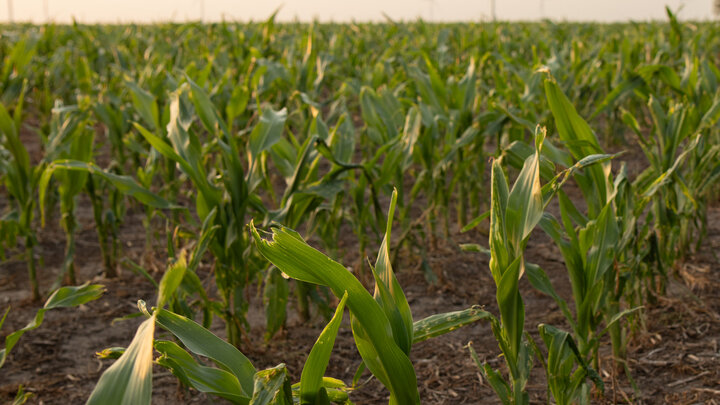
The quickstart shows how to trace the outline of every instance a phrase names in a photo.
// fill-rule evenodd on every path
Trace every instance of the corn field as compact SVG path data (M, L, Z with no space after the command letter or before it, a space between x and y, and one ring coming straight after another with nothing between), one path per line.
M667 22L621 24L533 23L432 24L423 22L370 24L275 23L274 15L260 23L121 25L0 25L0 337L0 396L9 403L149 404L154 403L310 404L388 403L395 405L426 403L714 403L720 398L719 301L710 293L720 261L703 256L716 248L720 181L720 31L718 24L680 22L669 9ZM673 318L696 351L660 361L658 321ZM61 369L66 361L84 361L92 371L59 371L59 380L37 379ZM69 354L52 342L77 335L89 339ZM666 369L652 387L645 384L654 367Z

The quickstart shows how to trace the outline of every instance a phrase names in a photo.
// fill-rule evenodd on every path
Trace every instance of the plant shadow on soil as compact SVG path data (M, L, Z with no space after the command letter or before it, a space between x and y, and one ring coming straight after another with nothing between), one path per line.
M668 295L646 309L646 326L634 335L628 349L629 367L638 390L634 391L626 376L612 373L609 341L603 344L601 374L605 382L605 397L593 397L593 403L717 403L720 399L720 353L717 348L720 337L720 282L717 276L720 263L714 252L720 248L720 205L717 201L709 209L708 234L700 249L679 266L668 287ZM112 361L95 359L95 352L114 346L128 346L141 318L116 322L112 320L136 312L137 299L153 302L156 294L151 283L125 270L118 279L106 280L101 277L102 263L88 204L80 203L78 218L83 227L78 231L76 264L79 280L105 284L107 291L102 298L81 307L49 311L41 327L24 335L0 371L0 402L11 402L20 385L34 394L28 403L57 404L84 403L100 376ZM420 267L420 258L406 250L401 252L395 270L417 320L435 313L462 309L478 304L496 315L495 288L488 269L488 259L483 254L460 252L458 243L486 243L488 237L475 230L462 235L455 226L447 239L441 239L426 252L428 263L439 278L438 284L428 284ZM488 323L482 321L446 335L414 345L411 355L423 404L473 404L498 403L497 398L468 354L467 343L471 341L481 360L503 369L503 362ZM290 303L287 329L267 343L263 342L264 324L260 298L253 296L250 317L253 327L243 351L259 369L286 363L294 381L299 381L302 365L323 326L321 316L310 323L298 322ZM11 308L0 338L22 327L33 318L38 306L27 299L28 287L24 261L8 260L0 264L0 309ZM561 255L550 239L537 229L530 239L526 259L543 267L561 296L570 299L570 289ZM546 323L568 329L568 325L552 299L534 291L524 279L520 288L526 305L526 327L537 340L537 324ZM39 232L40 278L44 292L56 277L63 258L64 234L52 223ZM153 385L153 404L202 403L226 403L221 400L179 386L176 379L166 370L156 367ZM338 336L327 374L350 383L360 361L348 327L344 327ZM123 255L139 263L143 258L144 231L141 224L142 212L131 208L122 229ZM387 401L387 391L366 372L351 399L357 404L379 404ZM528 390L532 403L547 403L544 371L536 360ZM154 276L159 280L165 259L161 248L152 260L156 269ZM351 232L341 232L349 238L339 242L347 252L355 252ZM212 330L223 337L222 327L217 321ZM567 193L576 201L580 194L571 188ZM349 255L343 260L347 264L354 263Z

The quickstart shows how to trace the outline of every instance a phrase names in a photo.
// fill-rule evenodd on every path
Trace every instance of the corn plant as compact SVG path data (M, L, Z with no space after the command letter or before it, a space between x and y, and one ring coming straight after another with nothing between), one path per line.
M356 345L366 367L390 390L390 404L419 403L415 374L408 357L412 344L447 332L455 328L490 316L487 312L474 308L464 311L436 315L414 322L405 296L393 272L390 262L389 244L391 239L391 227L398 194L394 192L392 196L385 235L373 271L376 282L374 296L370 295L355 277L343 267L309 246L296 232L284 227L273 228L273 239L269 242L264 240L251 223L251 229L260 252L284 273L293 278L316 284L328 286L337 297L348 293L347 305L350 310L352 328Z
M5 214L2 223L3 227L8 230L2 241L14 243L18 236L24 239L25 249L24 257L27 263L28 274L32 299L39 302L41 296L37 279L37 273L35 257L35 248L37 241L33 225L35 206L35 193L41 167L32 165L27 149L20 139L24 98L25 90L23 89L11 117L4 105L0 104L0 132L2 136L0 145L9 159L3 159L0 163L0 171L3 175L4 184L12 202L10 212Z
M614 273L614 253L620 237L613 198L613 186L609 162L589 168L584 172L575 174L575 179L583 192L588 208L587 214L580 213L566 195L560 191L560 205L563 224L569 241L563 240L561 228L550 216L545 217L553 224L543 227L554 240L563 253L573 289L576 312L576 322L572 323L576 339L579 341L580 351L583 356L592 355L596 369L598 365L597 351L599 344L596 333L599 322L606 316L614 316L604 308L608 303L608 296L614 290L616 277ZM568 147L573 157L578 160L594 153L602 153L594 134L588 125L579 115L566 97L552 80L547 80L545 84L547 97L561 138ZM573 222L577 223L578 229L573 228Z
M196 196L196 210L200 219L204 220L212 210L220 211L216 214L216 219L226 231L217 233L221 239L213 243L211 248L216 257L220 258L223 264L217 272L217 282L228 309L226 316L231 341L236 343L239 339L240 323L244 317L242 291L235 288L232 283L241 282L231 275L233 271L241 271L245 248L242 243L242 237L234 242L240 244L233 248L222 242L231 228L237 226L237 215L243 215L247 202L242 193L246 190L245 181L242 177L242 168L237 165L231 166L225 176L232 176L233 184L229 189L234 199L234 206L228 205L221 206L222 200L222 193L220 189L209 182L206 172L201 163L200 152L200 142L195 134L188 131L192 119L182 109L187 108L187 99L182 99L182 91L174 93L170 106L171 115L167 129L167 138L172 142L172 146L160 136L154 134L137 124L137 128L146 140L165 157L180 165L182 171L190 177L198 192ZM229 150L235 144L226 145L226 154L230 159L228 163L233 164L237 161L239 152ZM205 120L215 117L203 115ZM234 232L241 237L242 233Z
M636 189L639 197L635 215L647 215L646 221L652 224L650 243L657 246L654 265L661 280L657 292L662 293L663 279L667 277L667 271L690 247L694 239L700 241L704 233L705 202L712 184L718 181L717 147L711 146L718 133L713 130L720 114L720 105L717 94L705 90L718 80L718 76L711 67L702 68L703 76L698 74L701 69L696 64L686 61L686 71L682 79L669 66L651 66L639 69L639 73L623 83L616 97L637 87L638 98L646 103L651 122L650 134L643 130L643 125L633 113L621 107L623 122L631 129L650 165L633 180L632 187ZM669 97L658 97L651 86L657 81L690 99L694 103L678 102ZM606 100L605 104L611 104L616 99ZM644 211L647 206L651 207L648 213ZM641 83L634 87L634 81Z
M89 162L92 157L93 151L94 131L88 128L87 116L76 106L65 107L60 104L56 104L51 125L51 131L47 140L45 162L49 163L57 159L71 159L83 162ZM63 171L55 175L57 181L61 216L60 222L66 236L65 258L58 279L58 283L66 276L70 284L77 284L74 261L75 249L75 232L78 224L75 214L77 196L82 191L87 180L87 173ZM42 215L42 224L46 222ZM44 206L41 211L45 213Z
M377 282L374 299L345 268L307 245L297 233L286 228L275 228L272 243L262 239L257 229L251 224L252 234L262 253L288 275L310 282L326 284L334 291L343 291L335 313L311 350L303 368L299 384L290 385L285 364L258 372L249 360L232 345L220 339L192 320L164 309L164 305L179 299L177 292L187 275L187 264L183 255L168 269L160 283L157 305L151 312L141 300L138 305L148 318L142 323L128 349L105 350L104 356L119 358L101 377L87 402L91 404L150 403L153 362L169 369L185 385L241 404L292 403L294 398L301 403L349 403L348 393L353 390L340 380L324 376L341 322L344 308L349 308L357 347L370 370L391 390L391 403L419 403L414 371L407 355L412 344L440 335L486 317L487 313L477 308L431 316L413 323L409 307L390 266L387 243L383 243L374 270ZM183 344L154 339L156 324L170 332ZM211 359L219 368L204 366L187 351ZM386 237L389 241L392 217L396 199L395 194L392 200ZM161 354L153 360L153 348Z
M139 183L149 189L158 174L162 175L164 185L160 191L161 195L170 200L177 200L180 192L180 184L176 178L177 172L176 165L171 161L163 161L161 154L154 149L150 149L146 154L146 158L144 164L139 163L141 154L136 149L133 154L138 161L135 165L137 167L136 174ZM158 101L154 95L126 77L124 81L130 93L135 112L142 118L142 122L152 131L156 131L161 127L163 122L167 123L168 111L161 112ZM114 136L121 138L122 134L132 134L131 127L132 119L123 119L122 115L117 117L123 111L114 111L106 108L101 116L106 116L104 122L110 121L109 128L121 127L123 131L120 136ZM145 248L146 254L151 254L153 242L152 220L156 213L155 208L149 205L144 205L145 215L143 222L145 229ZM177 223L179 219L179 211L174 211L173 220ZM124 154L120 153L119 162L122 166L124 160ZM128 139L132 139L135 146L139 146L140 142L128 136ZM116 147L121 153L125 147ZM111 132L118 132L118 128Z
M530 282L538 288L545 291L552 288L546 275L538 266L525 262L523 252L531 232L543 219L545 207L573 173L592 167L609 159L608 155L591 155L553 177L545 186L541 186L541 154L545 139L545 130L538 127L535 138L535 152L526 158L514 186L510 189L499 159L493 162L492 170L491 211L475 219L463 229L469 230L489 215L490 219L489 253L491 258L489 266L497 289L496 297L500 312L500 319L491 316L491 326L508 368L509 382L487 364L481 364L474 350L470 347L472 355L484 376L504 404L519 404L530 403L526 388L532 365L533 351L543 362L553 394L558 403L570 403L579 398L587 399L588 391L585 379L595 376L582 355L578 354L575 341L558 329L545 325L540 326L541 335L548 348L548 360L544 361L544 356L526 333L524 327L525 313L524 304L518 288L520 278L527 272ZM472 251L484 251L477 245L463 245L464 249ZM552 290L550 293L560 301L563 312L569 315L566 305Z
M343 120L331 130L317 113L311 121L307 130L307 136L301 145L296 146L285 138L281 138L268 152L275 166L285 177L286 187L277 204L279 208L269 211L263 222L276 221L292 228L307 224L308 231L313 232L318 223L325 221L327 226L341 214L337 212L342 190L342 181L337 178L345 172L341 170L332 170L322 176L320 166L330 145L336 144L343 138L337 131ZM295 285L299 316L306 321L310 316L310 304L313 303L329 317L330 313L327 303L327 289L317 287L298 281ZM288 289L287 282L275 271L271 270L271 274L266 277L265 292L281 293L274 297L266 294L266 300L270 305L276 298L283 300L284 291ZM285 312L280 310L275 317L266 305L268 324L272 323L276 325L285 322ZM320 232L324 244L331 248L337 247L336 235L330 236ZM271 177L267 173L267 167L263 167L264 177L268 183ZM274 193L272 184L267 184L265 189ZM268 336L277 331L268 329Z
M718 149L712 145L717 137L716 124L720 110L715 85L720 77L713 63L684 55L685 69L681 76L674 65L657 63L640 67L628 74L597 108L594 115L615 105L623 123L632 130L634 137L648 160L649 166L631 181L623 168L615 181L615 203L622 237L615 247L617 282L610 304L610 314L621 312L620 301L625 300L628 307L635 307L647 302L654 302L657 295L663 293L668 272L689 248L694 239L699 243L705 232L705 206L711 186L718 181ZM621 362L625 360L626 330L618 324L609 325L615 359ZM628 101L639 105L634 109L618 107L619 101L628 94L638 95ZM675 33L682 31L676 19L669 13ZM639 116L646 111L649 117ZM636 317L641 325L642 317Z
M631 308L638 308L646 302L651 302L653 298L652 292L659 290L656 285L657 245L651 231L652 223L639 221L647 204L647 199L638 199L636 190L628 177L624 163L615 174L614 187L614 201L620 236L615 247L615 263L616 279L615 288L608 302L609 313L617 314L622 312L621 305ZM624 366L626 374L630 375L626 362L627 356L628 330L620 321L607 325L607 331L610 336L614 360L617 366ZM642 313L626 313L631 328L638 329L643 323Z
M589 126L580 116L553 79L548 79L545 83L546 94L561 140L569 149L571 157L581 162L598 157L605 156L593 165L582 170L573 170L572 175L585 197L587 213L581 213L562 190L558 190L561 221L546 212L540 222L541 227L554 241L562 253L569 276L575 308L574 315L569 309L566 302L556 293L544 271L537 266L528 266L529 280L534 287L553 298L569 322L576 342L577 357L581 364L592 361L595 369L599 368L599 338L632 310L622 310L615 292L618 288L617 259L622 237L614 200L617 192L611 176L608 155L603 155L596 138ZM581 390L574 393L587 401L588 392ZM555 154L555 163L567 165L559 155ZM603 330L598 330L602 322L606 322ZM616 352L621 352L623 348L617 347ZM623 345L618 339L614 344Z
M500 319L491 318L492 329L505 359L509 374L509 383L504 379L499 371L493 369L487 364L482 365L478 362L481 372L504 404L525 404L530 402L526 387L532 366L532 348L524 337L525 307L518 288L519 280L524 273L526 266L523 253L531 231L541 219L545 204L539 174L540 153L544 139L544 132L540 131L536 134L535 153L527 159L515 184L510 190L499 160L494 161L492 167L490 223L490 270L497 289L496 297L500 313Z
M34 394L31 392L25 392L24 388L21 384L18 388L18 391L12 403L12 405L22 405L26 403L28 399L30 399Z

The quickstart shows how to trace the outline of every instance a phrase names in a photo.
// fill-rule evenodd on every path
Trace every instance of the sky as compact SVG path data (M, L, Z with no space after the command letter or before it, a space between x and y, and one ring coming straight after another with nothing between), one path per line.
M84 23L158 22L165 21L181 22L191 20L218 21L224 20L252 21L265 20L276 8L281 7L276 20L285 21L297 20L304 21L384 21L383 13L395 20L414 20L418 18L431 21L479 21L492 19L491 0L267 0L263 1L253 0L0 0L0 21L8 21L11 7L14 20L42 23L48 20L63 23L71 22L73 18ZM712 0L496 0L495 14L499 20L535 20L545 18L574 21L626 21L665 20L665 4L673 10L679 10L680 19L701 20L716 18L712 12Z

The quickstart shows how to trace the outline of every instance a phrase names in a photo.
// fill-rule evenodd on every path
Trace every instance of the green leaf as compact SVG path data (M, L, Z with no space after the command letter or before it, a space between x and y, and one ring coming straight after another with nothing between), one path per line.
M185 251L182 252L180 256L167 270L160 281L157 303L157 308L163 308L164 306L180 285L186 272L187 267L185 255Z
M489 265L495 283L498 284L502 275L503 270L509 263L509 258L511 254L516 254L513 251L514 246L509 245L507 234L506 221L506 210L509 191L508 183L499 161L493 161L491 179L491 201L489 239L489 248L491 252L491 257Z
M159 285L148 271L141 266L126 257L122 262L125 267L134 273L143 277L157 288L159 287Z
M102 169L91 162L85 162L73 160L56 160L49 165L44 171L38 184L40 206L43 223L45 215L44 211L47 187L50 179L56 170L66 170L87 172L101 177L109 182L123 194L133 197L142 203L155 208L164 209L181 209L183 208L168 201L139 185L135 180L128 176L119 175Z
M254 386L253 395L249 405L293 405L292 395L292 391L287 370L285 364L281 364L275 367L257 372L254 378Z
M494 370L487 364L482 364L477 354L472 345L472 342L469 342L468 347L472 358L480 370L483 376L489 383L500 399L503 405L510 405L514 403L511 400L511 390L508 384L499 373Z
M218 203L221 197L221 192L211 185L207 178L202 162L201 146L197 136L188 132L192 117L186 110L179 93L175 92L171 95L170 110L170 120L167 126L167 134L172 146L163 139L147 130L137 123L133 123L135 127L146 140L162 155L178 164L183 172L188 175L199 192L196 197L196 211L202 221Z
M413 339L413 321L410 307L399 283L393 272L391 262L389 250L393 217L397 200L397 189L392 192L385 235L381 244L373 272L376 282L374 296L375 300L381 305L391 324L394 338L398 345L405 353L409 355Z
M490 216L490 211L487 211L472 220L461 229L462 233L466 232L478 226L479 224Z
M329 403L337 403L349 405L353 405L349 400L348 391L351 391L343 381L330 377L322 377L322 386L319 391L318 401L317 399L315 403L317 405L329 405ZM300 388L300 383L292 384L293 395L296 402L299 398Z
M5 312L2 318L0 318L0 330L1 330L5 320L6 319L9 312L10 311L10 307L8 307Z
M208 132L213 135L217 134L218 130L221 130L223 134L228 134L228 129L226 125L222 120L214 105L205 91L188 77L187 78L191 88L191 99L199 116L201 121Z
M160 128L160 123L158 106L154 95L140 87L127 76L125 79L125 84L130 91L134 108L138 112L140 116L151 128L151 130L156 131Z
M174 342L166 341L156 341L154 347L162 356L156 361L161 365L171 370L172 373L185 384L201 392L213 394L227 399L236 403L245 404L249 403L250 397L243 394L243 390L238 381L235 375L224 370L203 366L197 363L192 356Z
M196 171L194 166L180 156L173 148L173 147L164 140L146 129L137 123L133 123L134 127L138 130L148 143L165 157L177 163L183 171L192 178L197 187L203 191L208 187L207 181L200 172Z
M671 181L673 175L690 153L692 151L697 147L701 138L699 133L684 149L675 160L672 166L655 179L652 183L647 186L645 190L641 194L643 198L649 198L651 197Z
M620 312L613 315L607 322L603 330L598 336L601 336L614 324L619 321L624 317L631 314L636 312L644 308L644 306L638 306L633 308L624 310Z
M213 208L204 220L201 229L200 236L192 252L190 260L187 268L191 273L196 271L205 252L212 241L215 234L221 227L218 225L213 225L215 217L217 213L217 209Z
M604 383L595 370L590 367L582 356L576 343L569 333L549 325L539 324L538 330L548 350L547 374L553 394L558 403L578 403L579 387L587 377L591 379L600 392L604 392ZM577 363L580 374L572 372L572 361ZM565 401L557 397L563 397Z
M624 80L619 84L613 87L612 91L609 92L603 100L597 107L590 118L593 119L599 114L607 109L614 107L617 102L628 94L632 93L637 88L645 85L645 81L642 76L634 74L628 78Z
M588 124L577 112L575 108L553 79L545 79L545 93L561 139L576 160L580 160L590 155L603 153L595 135ZM609 162L601 165L593 165L587 169L587 174L577 173L576 178L586 198L591 216L597 215L602 206L606 204L612 185Z
M471 243L468 243L464 244L459 244L459 247L462 251L467 252L483 253L489 257L493 256L492 255L490 250L479 244Z
M502 154L503 161L509 166L515 168L522 169L524 163L535 151L534 147L522 141L515 141L503 149ZM558 152L552 157L545 156L550 152L544 147L540 162L540 168L541 178L545 180L549 180L555 176L555 167L554 163L569 166L565 158L570 156L563 156L561 150L555 149ZM545 141L545 145L550 145L549 141Z
M598 217L592 225L587 227L587 231L581 230L579 234L580 245L583 252L587 252L585 270L587 283L594 284L604 277L604 275L612 266L617 255L616 248L621 236L615 215L614 205L610 203L603 208Z
M73 307L81 305L99 298L105 290L104 286L100 285L86 285L71 287L62 287L55 291L48 299L43 307L38 310L33 320L23 328L8 335L5 339L5 347L0 352L0 368L3 366L10 352L22 335L31 330L38 328L42 323L46 312L51 309ZM0 322L1 327L9 310L8 309Z
M575 108L553 79L545 79L545 92L561 139L566 145L576 159L579 159L590 154L601 152L597 139L587 123L577 112Z
M416 322L413 324L413 344L451 332L459 328L484 319L490 318L492 315L478 306L474 306L464 310L432 315Z
M301 404L316 404L318 394L323 385L323 379L340 325L342 321L343 313L348 296L346 291L337 307L334 315L328 324L324 329L313 346L309 355L303 367L300 384L300 398Z
M698 130L702 130L706 128L710 129L717 123L720 118L720 92L715 98L713 103L711 107L707 109L701 120Z
M95 353L96 357L99 359L119 359L126 350L126 348L122 347L111 347ZM137 313L141 316L144 315L140 312Z
M18 388L18 389L17 393L12 403L12 405L22 405L26 403L28 399L30 399L34 394L31 392L25 392L22 384Z
M518 256L509 265L505 270L497 285L497 290L496 295L501 317L503 331L506 335L509 343L509 352L503 351L508 360L509 367L513 367L518 357L523 335L525 310L523 302L518 290L519 279L523 260L522 256Z
M172 333L193 353L209 358L221 367L233 373L241 384L243 391L240 395L249 396L253 391L253 377L255 373L255 369L251 362L236 348L193 321L189 319L163 309L158 309L155 314L159 325Z
M541 219L544 209L542 190L540 182L540 167L539 162L542 144L544 139L544 128L536 133L536 152L527 159L508 197L505 218L508 238L514 247L519 247L521 243L531 232Z
M139 327L130 345L120 358L103 373L86 403L88 405L147 405L151 404L152 382L153 348L153 341L155 325L155 317L153 316L143 322Z
M253 129L250 135L249 140L250 166L254 167L259 157L260 153L267 150L280 140L281 138L287 117L287 111L284 107L281 111L276 111L270 108L264 108L259 121Z

